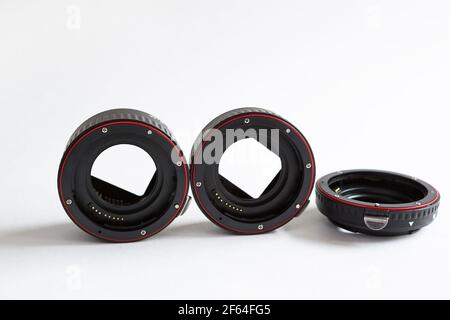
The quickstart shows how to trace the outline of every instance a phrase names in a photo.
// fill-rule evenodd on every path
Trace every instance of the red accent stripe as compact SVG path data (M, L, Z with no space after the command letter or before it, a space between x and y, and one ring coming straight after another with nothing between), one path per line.
M425 204L420 205L416 206L404 207L377 207L366 205L359 204L349 201L344 200L340 198L334 197L332 196L324 190L321 186L319 182L317 184L317 188L320 193L321 194L329 199L355 207L383 211L405 211L416 210L424 208L434 204L435 203L440 200L440 194L436 190L436 195L433 199L433 200Z

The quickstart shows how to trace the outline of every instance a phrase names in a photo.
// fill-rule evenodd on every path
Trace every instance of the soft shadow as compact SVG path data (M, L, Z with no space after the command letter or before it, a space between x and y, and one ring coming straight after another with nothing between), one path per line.
M200 238L223 237L228 237L233 235L233 234L223 229L218 227L212 223L208 221L202 221L200 222L188 223L184 223L176 224L176 222L168 227L159 234L154 237L161 238L171 238L175 237L190 238Z
M29 228L24 228L8 232L0 232L0 247L19 247L23 248L28 247L48 246L87 245L109 244L109 242L98 239L84 232L71 223L62 223L60 224L46 225ZM159 233L151 237L147 240L162 240L170 238L199 238L226 237L231 235L231 234L207 221L200 222L175 225L177 224L170 225Z
M353 246L364 245L370 243L393 242L404 240L404 239L415 235L391 237L379 237L350 232L342 229L336 226L332 223L314 207L310 207L303 214L287 225L285 229L289 234L298 239L316 242L331 245L338 245Z
M46 225L29 228L25 228L0 234L0 247L23 247L46 246L56 246L77 245L90 244L88 245L106 243L87 234L71 223L59 223L61 224Z
M326 244L326 245L351 246L363 245L369 243L392 242L404 240L415 235L392 237L376 237L345 231L335 226L315 208L309 208L299 217L290 222L283 230L293 237L303 241L309 241ZM29 228L25 228L0 234L0 247L22 247L84 245L108 244L108 242L103 241L87 234L71 223L59 223L61 224L46 225ZM179 238L190 239L201 238L217 238L234 237L234 234L216 226L212 223L208 221L200 221L202 222L184 223L175 223L169 226L164 230L150 239L157 239L162 240L172 238Z

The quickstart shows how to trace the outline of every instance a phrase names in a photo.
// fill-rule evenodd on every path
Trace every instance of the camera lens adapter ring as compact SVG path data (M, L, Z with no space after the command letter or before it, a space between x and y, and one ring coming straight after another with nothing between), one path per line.
M190 199L187 195L189 184L187 163L172 134L161 121L146 113L130 109L113 109L95 115L79 126L70 138L60 164L58 176L58 189L61 202L67 214L78 227L97 238L114 242L128 242L142 240L157 233L169 225L176 217L184 212ZM140 196L90 175L93 165L98 156L109 147L126 144L145 150L155 163L156 171L144 194Z
M309 203L309 197L314 187L315 175L315 163L312 151L307 141L297 128L284 119L268 110L257 108L240 108L225 113L212 120L202 131L192 148L190 165L191 169L190 174L191 184L195 200L206 217L219 226L229 231L240 234L258 234L268 232L281 227L300 214ZM247 138L253 138L280 157L281 169L264 191L258 198L253 198L240 188L224 177L219 174L219 164L222 156L230 146L238 141ZM205 151L214 143L220 145L222 154L215 154L215 161L205 161ZM229 133L241 132L241 135L237 134L230 140ZM218 140L217 136L225 137L222 141Z
M316 202L319 209L334 224L344 229L354 232L382 236L392 236L410 234L432 223L437 216L440 199L440 193L429 184L416 178L392 172L372 170L352 170L350 171L343 171L327 175L317 181L316 188Z

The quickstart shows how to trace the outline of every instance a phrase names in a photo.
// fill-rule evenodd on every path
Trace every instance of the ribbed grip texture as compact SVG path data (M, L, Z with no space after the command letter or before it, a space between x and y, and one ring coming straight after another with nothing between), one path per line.
M148 124L160 130L166 134L170 139L176 143L176 141L171 132L164 123L155 117L151 115L141 111L132 109L112 109L97 114L88 119L81 124L75 131L71 136L68 142L67 147L71 145L77 138L85 132L92 128L104 123L115 121L133 121Z
M225 121L230 118L241 115L255 113L265 114L275 116L281 119L281 117L274 113L268 110L262 108L250 107L245 108L240 108L229 111L218 116L208 123L202 130L200 134L197 138L192 148L191 153L191 157L193 157L194 153L198 146L202 143L203 133L218 126L221 123Z
M332 200L325 196L319 190L316 186L316 201L319 207L328 208L330 213L327 215L331 215L331 218L337 219L341 218L342 219L356 218L359 216L364 216L364 214L368 209L365 210L351 205ZM439 205L439 201L438 201L424 208L416 209L408 209L396 211L384 211L378 210L380 214L387 213L389 214L389 218L393 221L409 221L419 219L426 218L432 215L438 211ZM375 207L370 211L377 211Z
M320 187L316 186L316 203L319 210L332 221L339 226L355 232L361 232L376 235L397 235L409 233L424 227L433 221L437 214L439 206L439 198L426 207L397 210L383 211L376 208L371 209L352 206L351 204L341 203L326 196L320 191ZM388 217L389 221L385 228L381 230L370 230L365 222L365 216L370 217Z

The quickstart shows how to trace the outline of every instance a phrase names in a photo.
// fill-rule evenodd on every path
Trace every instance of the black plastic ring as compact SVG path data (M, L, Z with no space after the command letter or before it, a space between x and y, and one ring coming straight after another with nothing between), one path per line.
M289 122L267 110L259 108L241 108L224 113L213 120L203 129L192 149L190 165L191 169L191 184L195 200L206 217L219 226L227 230L241 234L257 234L271 231L284 225L302 212L309 202L309 197L314 187L315 171L315 163L312 151L305 137ZM202 159L203 153L212 142L211 131L216 130L226 137L227 130L241 130L246 131L250 129L258 133L262 128L269 132L276 132L279 138L278 156L280 157L282 169L259 198L254 199L218 173L219 161L215 163L207 163ZM230 143L224 141L223 151L241 139L237 138ZM260 142L260 133L254 139ZM270 151L269 145L265 145Z
M412 233L430 224L436 218L440 201L440 193L428 183L413 177L391 172L371 170L353 170L351 171L343 171L327 175L317 181L316 190L316 200L318 208L332 222L338 226L350 231L373 235L392 236Z
M141 111L129 109L114 109L97 114L86 121L76 130L70 139L61 161L58 176L58 187L60 199L65 210L75 224L88 233L98 238L115 242L126 242L142 240L155 234L170 224L183 210L188 200L188 166L183 155L171 133L161 121ZM144 195L138 196L111 184L91 176L91 171L94 161L105 150L118 144L129 144L141 148L151 156L156 166L156 172Z

